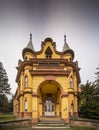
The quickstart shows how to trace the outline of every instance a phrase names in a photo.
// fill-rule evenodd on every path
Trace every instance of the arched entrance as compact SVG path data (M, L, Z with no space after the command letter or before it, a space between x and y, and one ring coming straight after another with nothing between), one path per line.
M45 99L44 106L44 116L55 116L55 103L51 97L49 97Z
M49 117L58 116L58 117L61 116L61 92L60 85L55 81L51 80L47 80L40 84L38 91L39 99L39 115L40 117L45 116Z

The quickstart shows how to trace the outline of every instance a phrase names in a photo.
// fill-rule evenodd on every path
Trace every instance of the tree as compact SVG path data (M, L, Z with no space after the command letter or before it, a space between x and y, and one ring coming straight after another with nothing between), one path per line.
M8 111L9 113L13 112L13 103L14 95L11 96L13 97L9 100L8 105Z
M99 103L94 97L96 89L95 85L93 85L95 84L88 81L87 82L85 85L81 85L82 92L80 93L78 93L79 108L79 111L80 117L93 118L99 118Z
M8 104L9 104L7 95L10 95L11 94L10 90L11 90L10 86L8 82L8 79L6 71L3 66L2 62L0 62L0 113L7 113L8 111Z
M90 97L94 94L95 89L94 84L88 81L87 81L85 85L83 83L81 86L81 92L78 93L78 95L79 105L83 104L85 102L89 101Z
M0 95L0 113L8 113L8 99L6 95Z
M95 72L96 76L95 79L96 77L96 79L94 83L95 84L96 92L95 90L95 95L99 97L99 67L96 68L97 70L96 74Z
M11 91L10 84L8 84L8 79L6 71L3 66L2 62L0 62L0 95L2 95L11 94L10 89Z

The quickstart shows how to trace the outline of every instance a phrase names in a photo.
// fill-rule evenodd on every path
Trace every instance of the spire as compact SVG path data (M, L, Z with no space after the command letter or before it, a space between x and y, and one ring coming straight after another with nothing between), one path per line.
M30 51L28 52L32 52L35 51L32 43L32 34L30 32L30 40L26 47L23 49L22 54L23 55L25 54L23 53Z
M32 34L30 32L30 41L32 41Z
M74 52L69 46L66 41L66 35L64 35L64 44L62 52L65 53L63 54L70 53L72 56L72 60L74 57Z
M64 36L64 44L66 41L66 33Z
M66 50L69 50L70 48L66 41L66 33L64 36L64 41L63 52Z
M26 47L26 48L31 50L34 51L34 48L32 42L32 34L30 32L30 40L27 46Z

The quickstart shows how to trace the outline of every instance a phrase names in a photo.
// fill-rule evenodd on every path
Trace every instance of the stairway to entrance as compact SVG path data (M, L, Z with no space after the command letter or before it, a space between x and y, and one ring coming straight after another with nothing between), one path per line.
M52 118L47 117L43 117L41 118L40 118L38 123L37 124L32 126L32 129L37 130L52 130L50 129L55 130L63 130L68 129L69 130L70 129L70 125L65 123L64 121L59 118L51 117Z

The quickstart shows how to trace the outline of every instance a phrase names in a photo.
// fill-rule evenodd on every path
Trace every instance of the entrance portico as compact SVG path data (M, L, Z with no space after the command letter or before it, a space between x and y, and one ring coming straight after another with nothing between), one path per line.
M48 81L43 81L45 82L41 83L38 91L39 99L39 114L40 112L39 116L41 117L44 116L42 117L48 116L46 117L51 117L62 116L60 115L61 113L61 97L60 99L61 91L59 85L56 81L50 80L46 80Z

